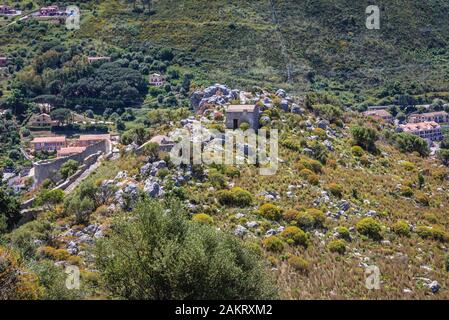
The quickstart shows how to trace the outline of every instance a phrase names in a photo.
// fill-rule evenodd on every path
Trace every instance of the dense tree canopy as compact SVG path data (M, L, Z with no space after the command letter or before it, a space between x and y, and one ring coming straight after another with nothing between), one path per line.
M256 254L242 245L236 238L204 224L187 220L184 210L177 204L171 203L168 211L157 201L144 201L136 207L132 220L128 216L121 216L115 223L109 237L99 242L97 248L97 266L101 273L108 289L116 296L129 299L253 299L274 298L275 289L264 273L264 269Z

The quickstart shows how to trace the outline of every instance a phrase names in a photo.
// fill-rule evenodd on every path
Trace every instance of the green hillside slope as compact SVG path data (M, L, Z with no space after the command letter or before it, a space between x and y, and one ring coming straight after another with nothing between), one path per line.
M393 1L377 1L381 9L381 30L368 30L365 26L367 1L335 0L331 1L317 0L300 1L292 0L235 1L172 1L154 1L154 14L150 16L130 11L133 6L103 1L97 17L87 20L78 36L100 38L113 43L128 45L137 41L148 41L194 53L197 60L201 61L211 81L234 82L251 85L269 84L289 86L297 90L308 90L315 87L347 91L361 89L376 92L390 81L402 80L406 89L415 94L431 91L447 91L448 71L447 67L449 31L448 17L449 3L440 0L422 1L397 0Z

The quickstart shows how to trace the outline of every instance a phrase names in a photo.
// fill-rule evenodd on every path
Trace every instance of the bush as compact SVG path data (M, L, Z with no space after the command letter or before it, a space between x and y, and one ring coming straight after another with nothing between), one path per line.
M326 189L333 195L339 198L341 198L343 195L343 187L339 184L335 183L331 183L327 185Z
M213 218L210 216L204 213L198 213L200 214L195 214L192 216L192 220L198 222L209 224L213 224Z
M0 300L35 300L41 298L42 292L41 287L39 287L39 280L35 274L26 269L21 260L19 254L10 249L0 245Z
M78 167L78 162L74 160L70 159L63 164L60 169L60 173L64 180L71 176L77 171Z
M409 161L403 161L401 164L405 170L409 171L413 171L415 168L415 164Z
M344 254L346 251L346 241L342 239L337 239L339 240L332 240L328 243L327 247L330 252L335 253Z
M326 219L324 212L318 209L312 208L310 208L306 210L307 213L312 216L314 225L314 227L318 228L323 227Z
M338 238L343 239L347 241L350 241L351 239L350 233L348 228L341 226L340 226L336 228L336 231L338 235Z
M429 156L430 150L428 144L425 140L418 136L412 134L406 133L401 133L393 135L393 136L388 140L403 152L407 152L411 153L414 152L418 152L422 156Z
M298 166L299 170L306 169L308 169L314 172L314 173L318 174L322 173L322 169L323 165L318 161L309 159L310 160L304 159L303 159L299 161Z
M353 138L356 144L360 146L364 149L368 151L375 151L376 149L375 142L376 142L378 138L376 130L372 128L355 125L350 130Z
M430 198L426 194L422 192L418 192L415 196L417 202L424 206L429 206L430 204Z
M283 251L284 246L282 240L275 236L269 236L263 240L263 245L265 249L272 252L279 253Z
M214 187L217 188L224 188L226 185L226 181L225 176L221 173L214 169L211 169L208 176L209 180Z
M374 219L370 217L369 217L361 219L356 225L356 228L359 233L375 240L377 240L381 239L381 234L382 226L379 222Z
M218 191L217 196L218 200L220 204L230 206L243 207L251 205L253 198L250 192L238 187L235 187L230 190L222 190Z
M305 230L309 230L309 229L313 228L314 224L314 219L311 214L304 212L302 212L298 214L296 219L299 227Z
M250 127L250 125L246 122L242 122L239 127L239 129L242 129L240 130L245 131L249 129Z
M287 242L287 243L295 245L300 245L304 247L307 247L309 243L309 239L308 234L299 228L294 226L288 226L282 231L281 236L285 238Z
M288 264L296 271L301 273L305 273L305 274L309 272L310 266L309 262L301 257L294 255L293 255L288 258Z
M358 157L360 157L364 155L364 151L362 147L358 146L353 146L351 149L352 154Z
M313 185L317 185L319 184L319 180L317 175L310 170L308 169L302 169L299 174L300 176L308 182Z
M286 221L290 222L292 221L296 221L298 217L299 213L299 211L292 209L288 209L290 210L285 211L283 215L283 219Z
M400 194L405 197L412 197L413 195L413 190L408 186L402 186L400 190Z
M440 226L418 226L415 231L421 238L426 239L431 239L442 242L448 242L449 240L449 234Z
M409 237L410 235L410 228L409 224L405 221L404 220L400 220L398 221L392 225L391 230L396 234L400 236L404 236Z
M133 219L129 219L129 214L120 215L114 221L108 237L96 241L96 265L108 290L116 297L135 300L196 299L269 299L277 296L273 282L268 278L261 258L232 235L220 231L203 223L190 223L180 202L166 201L166 207L154 200L147 200L137 204L132 215Z
M268 219L277 221L281 219L282 217L282 210L275 205L273 204L268 203L263 205L259 208L259 214L264 217Z
M55 206L55 205L63 202L64 198L64 191L63 191L59 189L53 190L49 190L43 189L36 197L34 203L35 206Z

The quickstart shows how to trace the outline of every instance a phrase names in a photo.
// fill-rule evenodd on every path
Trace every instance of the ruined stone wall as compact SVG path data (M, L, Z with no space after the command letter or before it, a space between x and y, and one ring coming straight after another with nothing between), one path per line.
M101 152L105 154L109 153L111 150L111 143L107 140L103 140L93 145L89 146L82 152L78 154L72 155L67 157L59 158L52 160L46 160L38 162L34 166L34 172L35 186L38 186L43 183L46 179L51 178L57 177L59 171L62 165L67 161L71 159L83 164L85 159L90 156L98 152Z

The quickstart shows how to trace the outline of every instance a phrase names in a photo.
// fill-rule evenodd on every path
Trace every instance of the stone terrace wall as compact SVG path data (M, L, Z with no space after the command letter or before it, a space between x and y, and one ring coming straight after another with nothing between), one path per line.
M89 146L81 153L66 157L50 160L40 161L34 165L34 172L35 186L39 186L41 184L47 179L55 176L58 172L63 164L67 161L71 159L83 164L84 160L88 157L98 152L101 152L105 154L109 153L111 150L111 142L107 140L103 140L93 145Z

